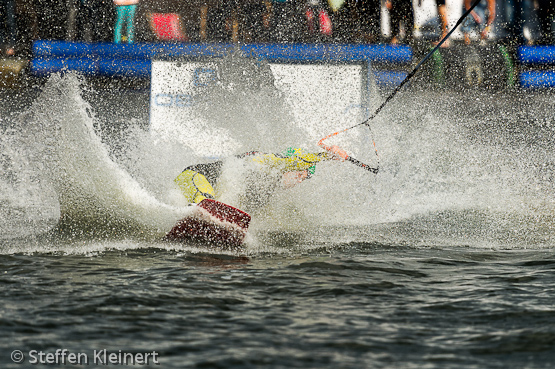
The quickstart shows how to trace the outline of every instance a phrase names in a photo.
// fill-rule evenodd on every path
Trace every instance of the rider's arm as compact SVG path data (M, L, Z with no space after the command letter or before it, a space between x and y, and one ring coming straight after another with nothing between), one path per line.
M345 159L348 155L342 150L335 146L331 146L335 149L330 152L314 153L309 153L299 149L293 149L285 155L271 154L261 154L253 155L251 159L254 162L281 171L282 173L294 171L298 171L311 170L318 162L335 159Z

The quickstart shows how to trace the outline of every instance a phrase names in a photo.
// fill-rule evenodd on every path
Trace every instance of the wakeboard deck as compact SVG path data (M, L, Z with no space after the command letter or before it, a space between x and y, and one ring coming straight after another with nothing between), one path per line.
M205 199L196 205L192 214L178 221L174 227L169 231L165 238L166 240L171 241L183 242L190 241L207 244L225 249L233 249L240 248L243 244L251 218L249 214L238 209L218 201L210 199Z

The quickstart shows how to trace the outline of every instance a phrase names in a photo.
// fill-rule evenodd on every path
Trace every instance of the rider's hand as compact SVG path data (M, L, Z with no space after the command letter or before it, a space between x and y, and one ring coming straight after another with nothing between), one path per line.
M337 146L333 145L331 148L330 152L335 156L333 157L339 160L346 160L349 156L346 151Z

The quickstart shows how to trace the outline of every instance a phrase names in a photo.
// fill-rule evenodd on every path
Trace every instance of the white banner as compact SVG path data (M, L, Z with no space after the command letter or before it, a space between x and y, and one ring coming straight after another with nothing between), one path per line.
M224 156L252 150L278 150L288 145L315 146L318 140L332 131L351 126L363 120L367 113L369 96L373 90L368 66L364 63L352 64L333 64L268 63L243 59L235 64L224 60L194 61L152 61L151 103L150 120L152 133L162 139L176 141L190 147L197 155L207 157Z

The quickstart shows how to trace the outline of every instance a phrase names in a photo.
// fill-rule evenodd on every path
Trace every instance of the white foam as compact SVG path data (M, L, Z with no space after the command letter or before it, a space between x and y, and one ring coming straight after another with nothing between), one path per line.
M551 172L555 158L550 146L513 139L513 129L524 122L518 111L508 112L506 118L491 110L486 94L469 106L479 111L477 116L461 109L463 94L401 94L371 122L381 160L379 175L373 175L349 163L331 162L318 164L314 177L293 188L275 192L266 207L255 211L247 240L249 253L273 251L272 242L259 241L258 234L275 234L276 243L289 245L288 236L294 247L318 247L322 240L331 239L332 243L367 241L398 244L427 245L431 244L492 246L541 247L553 245L555 204ZM60 201L61 212L81 222L76 231L89 232L81 223L100 224L108 234L124 239L143 236L151 242L137 243L138 247L158 247L157 239L188 211L181 196L173 187L173 180L184 167L203 159L187 147L158 140L151 133L135 127L131 128L121 153L117 158L110 154L110 140L102 140L95 126L98 122L90 106L82 99L78 78L53 76L40 97L22 118L19 130L10 134L10 144L2 146L2 152L17 160L18 186L0 177L1 200L11 209L23 208L36 219L53 218L57 210L42 196L50 191L48 185L41 181L32 182L32 178L46 176ZM285 123L287 116L268 121L241 121L244 126L254 125L257 129L242 128L239 141L245 151L256 149L270 152L277 148L270 136L259 139L262 131L274 132L276 122ZM228 186L220 192L226 202L239 207L244 186L240 164L230 160L224 170L224 179ZM212 118L230 119L233 125L241 122L228 116L253 96L237 91L240 96L222 100ZM552 112L545 111L545 127L530 127L528 134L551 132ZM315 143L284 132L280 141L315 147ZM279 98L270 91L260 91L258 97L259 109ZM28 228L15 224L1 229L15 237L23 236ZM83 251L114 247L110 242L96 243L83 245ZM538 120L543 111L531 102L529 114ZM16 147L24 148L25 155L13 152ZM46 221L38 233L52 226ZM482 129L489 126L491 130L482 134ZM3 206L1 214L9 214Z
M109 228L111 224L130 224L134 230L147 235L162 236L181 218L190 211L186 208L169 205L158 200L116 163L112 159L94 127L95 118L89 105L81 98L79 81L73 74L64 77L52 76L27 116L27 139L35 138L44 141L34 147L37 159L44 167L43 173L47 176L58 194L62 216L74 221L102 224ZM118 233L118 229L111 233Z

